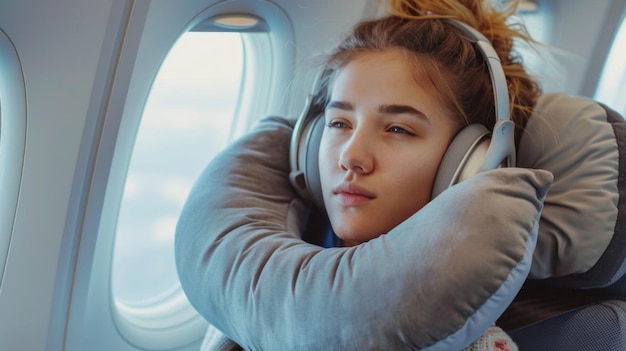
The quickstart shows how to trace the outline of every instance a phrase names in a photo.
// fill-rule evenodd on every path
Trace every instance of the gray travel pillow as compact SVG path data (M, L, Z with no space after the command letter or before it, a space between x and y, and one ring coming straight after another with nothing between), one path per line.
M626 269L624 259L626 255L626 212L624 201L619 201L625 192L626 156L626 123L622 117L608 108L588 98L570 96L563 94L547 94L541 97L535 108L535 114L529 121L519 144L517 162L519 167L549 170L554 176L554 181L546 198L540 222L537 246L533 259L530 277L559 286L584 289L609 286L619 279Z
M392 350L415 349L446 350L462 349L485 332L511 302L529 273L544 198L551 184L552 176L548 171L517 168L501 169L481 173L447 190L414 215L385 235L358 246L347 248L325 248L305 242L301 237L307 221L309 206L296 197L288 181L291 122L280 118L270 118L261 122L253 132L231 145L211 162L192 190L179 220L176 236L176 260L181 284L191 303L209 323L247 350Z

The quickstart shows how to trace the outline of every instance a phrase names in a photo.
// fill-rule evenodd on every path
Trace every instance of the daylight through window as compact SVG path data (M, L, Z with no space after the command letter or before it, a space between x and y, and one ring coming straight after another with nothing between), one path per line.
M132 155L119 214L115 245L112 280L113 293L116 303L131 307L149 306L164 300L180 290L174 262L174 240L175 226L185 200L195 180L213 156L225 147L238 102L244 65L241 33L188 32L179 39L166 58L155 80L145 107Z

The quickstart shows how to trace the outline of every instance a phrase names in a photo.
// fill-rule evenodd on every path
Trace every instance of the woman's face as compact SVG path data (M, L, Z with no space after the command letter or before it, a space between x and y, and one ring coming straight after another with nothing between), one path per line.
M325 113L326 126L321 140L319 164L324 201L334 232L348 244L365 242L389 231L421 208L429 201L435 175L443 154L458 128L453 120L430 87L422 86L415 81L410 61L401 52L388 51L360 55L339 71L331 88L331 98Z

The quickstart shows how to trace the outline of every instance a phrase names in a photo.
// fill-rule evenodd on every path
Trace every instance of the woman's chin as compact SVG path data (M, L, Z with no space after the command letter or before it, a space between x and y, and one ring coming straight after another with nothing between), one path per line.
M362 243L358 241L347 240L343 240L343 246L346 247L351 247L356 246Z

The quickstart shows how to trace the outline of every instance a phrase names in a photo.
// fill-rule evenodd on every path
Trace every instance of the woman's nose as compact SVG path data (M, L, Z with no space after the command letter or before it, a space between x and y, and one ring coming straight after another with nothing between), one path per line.
M344 170L353 172L357 174L367 174L372 172L374 165L374 159L371 151L373 140L372 138L367 136L365 132L356 128L350 138L346 141L342 147L338 165Z

